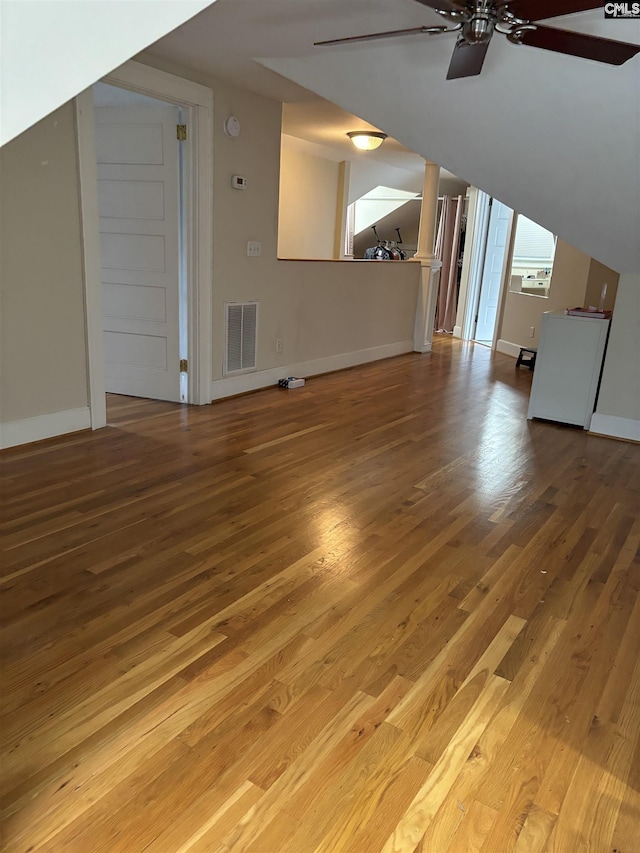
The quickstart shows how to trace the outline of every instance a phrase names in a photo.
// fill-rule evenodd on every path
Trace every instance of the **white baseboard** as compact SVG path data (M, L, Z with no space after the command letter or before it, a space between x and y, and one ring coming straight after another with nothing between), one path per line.
M592 416L589 429L590 432L600 435L613 437L631 441L640 442L640 420L596 413Z
M90 408L86 407L51 413L21 420L0 424L0 448L8 448L49 438L71 432L91 428Z
M496 345L496 350L501 353L517 358L520 352L521 346L505 340L499 339Z
M460 338L462 338L462 326L458 325L455 325L453 331L453 337Z
M295 364L284 365L252 373L222 378L212 382L211 389L212 400L218 399L276 385L279 379L288 376L295 376L303 378L399 355L413 351L414 346L411 340L326 357Z

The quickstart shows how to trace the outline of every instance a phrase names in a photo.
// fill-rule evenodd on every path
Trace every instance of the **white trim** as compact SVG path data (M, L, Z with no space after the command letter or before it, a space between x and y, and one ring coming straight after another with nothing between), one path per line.
M190 243L188 250L189 280L189 383L188 402L195 404L210 403L212 348L211 292L213 276L212 260L213 144L213 93L209 88L130 60L103 78L103 82L142 93L183 107L187 114L189 155L188 159L189 179L188 231ZM93 428L104 425L101 407L104 403L104 380L99 246L97 212L97 192L94 131L88 124L94 110L87 107L92 96L90 88L77 97L80 192L82 231L84 238L84 277L90 400Z
M213 271L212 264L213 248L212 212L213 200L213 93L206 88L207 106L195 104L187 110L188 115L187 122L192 131L187 140L190 183L189 192L188 229L190 255L188 259L188 274L189 324L188 342L189 348L188 403L203 405L210 402L210 394L212 355L212 291Z
M16 421L0 424L0 448L9 448L61 435L67 433L92 428L89 406L73 409L60 411Z
M205 86L132 60L125 63L102 78L102 82L112 85L116 85L157 98L174 102L179 105L186 104L211 109L213 102L212 90Z
M497 352L516 358L518 357L520 352L521 346L519 345L503 339L499 339L497 342L496 347Z
M414 326L414 351L421 353L431 352L435 321L436 308L442 263L438 258L427 258L419 261L421 267L420 272L420 278L417 296Z
M462 338L462 326L458 325L455 325L453 331L453 337L460 338Z
M215 380L211 384L211 398L215 400L275 385L282 377L293 376L303 378L350 367L411 352L414 348L413 340L399 342L331 356L290 365L271 368L257 372Z
M511 278L508 275L511 265L511 251L514 232L515 212L506 205L502 205L509 210L509 214L501 277L492 342L492 350L496 350L500 331L501 333L507 289L507 280Z
M104 361L102 307L102 292L99 261L100 253L97 190L97 169L95 151L95 120L93 98L91 89L87 89L75 98L76 129L78 145L79 190L81 214L81 243L83 262L84 296L86 321L87 377L92 430L106 426L106 405L104 381Z
M635 419L603 414L597 412L592 415L589 430L590 433L618 438L636 442L640 442L640 420Z

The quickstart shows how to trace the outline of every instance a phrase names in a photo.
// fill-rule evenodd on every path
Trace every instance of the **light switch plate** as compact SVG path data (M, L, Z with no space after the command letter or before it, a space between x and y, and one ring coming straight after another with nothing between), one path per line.
M261 256L261 242L257 241L247 241L247 256L252 257Z

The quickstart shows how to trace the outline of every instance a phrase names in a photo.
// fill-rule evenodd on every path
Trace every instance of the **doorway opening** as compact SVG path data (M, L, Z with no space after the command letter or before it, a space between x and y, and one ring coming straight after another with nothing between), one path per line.
M167 110L166 117L149 122L139 121L133 133L130 127L124 133L119 120L97 133L98 110L126 108L103 104L95 107L93 89L84 90L75 100L78 145L90 412L93 430L106 425L105 393L107 368L123 374L132 367L127 394L198 404L211 403L212 206L213 198L213 92L200 84L130 61L103 78L105 96L114 86L133 100L127 107L141 118L147 109ZM179 125L186 125L186 140L179 143L183 150L181 157L166 155L163 147L178 144ZM161 168L172 162L175 176L167 184ZM146 387L136 386L131 378L137 372L151 383ZM143 165L158 167L157 174L134 174ZM165 212L171 205L176 228L170 227ZM162 383L172 369L169 394ZM98 163L104 183L99 200ZM130 165L129 174L116 171ZM160 126L170 122L172 131Z
M187 403L188 335L187 262L186 179L189 166L182 139L186 140L185 108L138 92L99 82L93 86L103 323L105 389L107 393Z

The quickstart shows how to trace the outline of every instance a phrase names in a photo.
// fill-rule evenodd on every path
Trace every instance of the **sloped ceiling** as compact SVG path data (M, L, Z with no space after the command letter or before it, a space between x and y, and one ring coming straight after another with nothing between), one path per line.
M2 115L0 126L0 144L6 143L116 67L215 1L211 0L146 0L142 2L119 2L64 0L53 2L25 2L21 0L1 0L0 52Z
M333 48L313 48L315 40L443 22L432 10L412 0L218 0L216 4L152 47L150 51L283 101L309 100L311 91L383 130L411 150L433 160L540 223L585 252L618 271L640 271L640 54L619 68L508 43L502 35L493 38L481 77L450 81L444 80L455 36L412 37ZM552 25L640 44L640 23L628 20L604 21L602 9L554 20Z
M303 57L261 60L266 66L348 110L357 112L410 148L429 157L549 229L567 241L619 272L640 270L640 55L619 68L530 48L513 46L497 35L493 38L481 77L446 82L445 75L453 44L451 36L432 38L409 38L344 47L317 49ZM634 42L638 35L635 21L604 21L599 11L556 21L564 27ZM326 26L317 38L330 38L338 34L335 26ZM361 23L359 32L370 29ZM351 28L341 34L356 34Z

